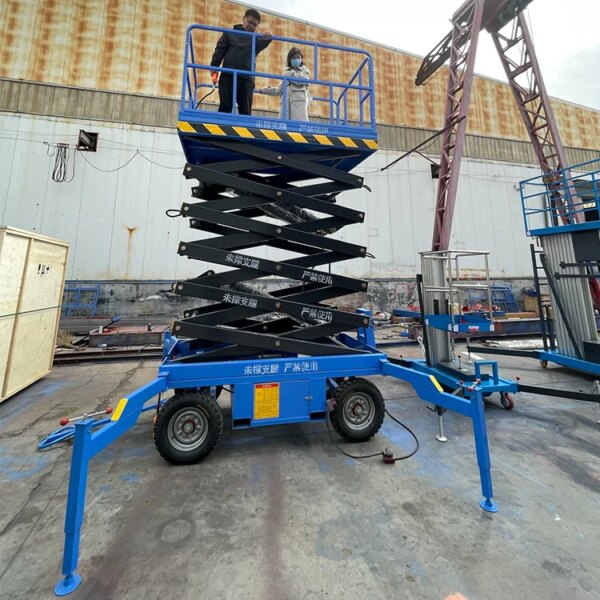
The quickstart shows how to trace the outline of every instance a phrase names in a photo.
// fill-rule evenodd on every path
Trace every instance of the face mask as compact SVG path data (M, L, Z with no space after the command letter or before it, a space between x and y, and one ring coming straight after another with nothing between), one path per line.
M292 58L291 61L291 66L294 68L296 68L300 66L302 61L301 60L300 58Z

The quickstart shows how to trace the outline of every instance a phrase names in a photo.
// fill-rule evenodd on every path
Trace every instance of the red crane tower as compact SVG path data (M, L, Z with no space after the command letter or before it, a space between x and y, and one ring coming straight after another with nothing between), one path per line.
M432 247L434 251L448 249L465 135L479 33L484 28L491 34L546 181L551 191L555 209L553 216L565 223L578 220L578 213L569 211L569 207L577 201L569 172L564 170L567 166L565 155L537 59L532 39L523 11L532 0L468 0L452 15L452 31L425 57L416 77L416 85L423 85L450 58L438 189L436 201ZM569 182L566 187L564 183L565 172ZM508 32L500 33L506 28Z

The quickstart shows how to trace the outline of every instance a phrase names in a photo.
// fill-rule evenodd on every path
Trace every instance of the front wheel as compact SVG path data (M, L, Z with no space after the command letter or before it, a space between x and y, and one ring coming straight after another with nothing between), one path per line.
M377 387L368 380L361 378L351 378L342 381L332 394L332 399L335 403L333 410L329 413L332 426L337 433L349 442L361 442L366 441L373 437L381 427L385 414L385 405L383 397Z
M188 464L198 462L210 454L221 437L223 426L223 418L222 411L216 400L208 393L190 391L176 394L166 401L159 411L154 427L154 440L157 448L162 457L173 464Z
M501 404L505 409L511 411L514 407L514 402L512 398L508 393L504 392L503 391L500 395Z

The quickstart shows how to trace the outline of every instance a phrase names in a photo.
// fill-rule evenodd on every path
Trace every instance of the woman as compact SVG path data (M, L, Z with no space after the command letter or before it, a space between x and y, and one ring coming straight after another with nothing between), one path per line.
M257 90L257 93L274 96L281 96L281 106L279 114L280 119L284 118L294 120L301 120L308 121L308 106L312 102L312 98L308 89L310 84L301 81L310 79L310 71L303 62L303 56L301 52L298 48L294 47L289 52L287 58L287 66L283 73L287 80L282 80L278 86L274 87L264 87ZM286 97L287 109L288 110L284 111L284 100L283 87L284 81L287 85Z

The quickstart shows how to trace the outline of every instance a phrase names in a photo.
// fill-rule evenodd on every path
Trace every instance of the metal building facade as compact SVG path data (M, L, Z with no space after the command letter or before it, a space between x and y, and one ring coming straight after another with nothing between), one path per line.
M182 178L183 156L174 127L176 123L185 30L193 22L228 26L240 21L246 5L226 0L198 0L188 3L157 0L4 0L0 7L0 222L67 240L71 245L68 279L89 280L163 281L194 276L206 266L177 257L177 243L193 236L182 219L167 219L165 211L189 200L191 183ZM263 11L263 27L280 35L364 48L375 56L381 150L359 167L373 193L364 190L345 193L340 202L366 211L367 221L339 233L367 246L375 259L342 263L335 268L350 276L385 280L415 277L418 251L430 250L436 185L427 159L413 155L385 173L379 169L427 137L442 125L446 83L445 72L438 73L426 87L416 88L413 79L421 60L411 55ZM508 85L478 77L475 81L451 247L490 250L492 277L529 278L531 274L528 243L522 224L517 182L539 173ZM571 164L595 158L600 146L600 112L556 100L553 104ZM100 140L97 154L70 153L69 182L55 183L51 178L55 157L47 156L56 142L75 142L79 129L97 131ZM287 48L274 44L260 56L261 69L279 73ZM336 70L349 71L351 66L325 60L321 77ZM258 97L257 109L274 109L275 99ZM435 161L440 150L437 140L425 150ZM211 54L217 36L205 42L205 58Z
M0 222L67 240L71 245L68 278L92 280L170 280L198 275L198 270L210 268L177 256L177 243L199 234L188 229L185 220L167 218L165 211L189 200L192 183L182 177L184 160L175 130L167 129L6 114L0 116ZM345 205L367 211L366 223L350 226L339 233L340 239L350 235L352 242L366 245L375 258L370 260L356 260L337 266L346 275L370 279L411 278L417 269L418 252L430 249L436 181L431 176L430 163L420 156L410 157L391 169L381 172L381 168L399 156L400 152L381 150L355 170L364 176L373 193L364 190L345 192L339 200ZM497 277L527 277L531 271L527 239L523 231L517 182L538 172L532 166L466 159L463 166L453 237L453 248L490 249L493 275ZM56 158L48 155L49 143L74 136L81 127L99 132L100 150L94 154L69 151L68 177L71 181L56 184L51 177ZM270 249L270 257L280 261L283 256Z
M185 29L193 22L227 27L239 22L247 5L226 0L196 0L192 2L174 2L170 0L3 0L0 11L0 77L13 79L172 98L178 98ZM380 123L410 127L436 129L442 125L447 73L443 68L427 86L417 88L413 81L422 59L407 53L361 40L296 20L263 12L262 27L279 35L363 48L374 54L376 67L377 115ZM490 79L476 77L469 117L468 131L473 134L507 139L526 140L527 136L508 86ZM600 113L562 101L552 101L565 146L596 149L600 138ZM288 46L278 42L259 57L259 64L266 72L281 72ZM321 77L335 72L342 76L350 75L351 64L329 61L324 57ZM204 41L204 61L211 56L218 34L210 34ZM259 97L256 108L272 108L273 100Z

